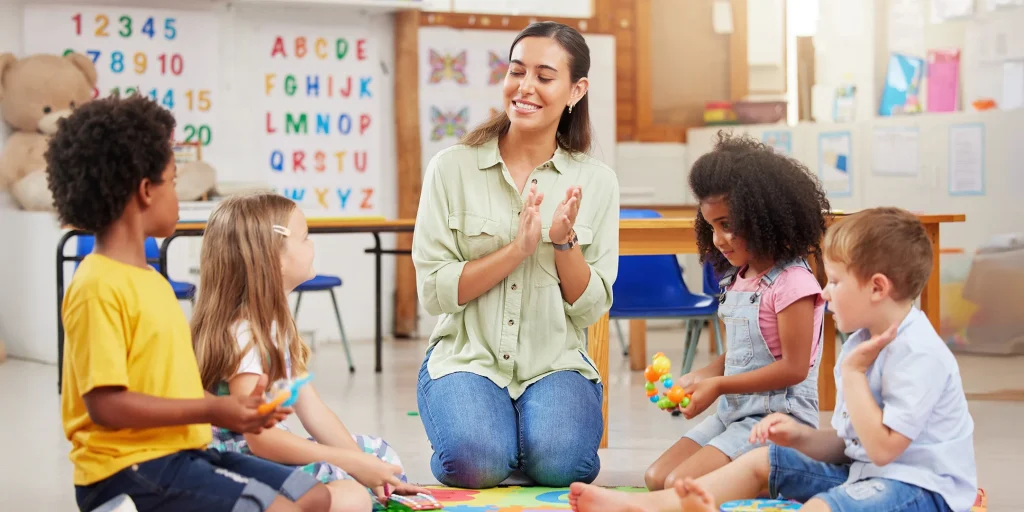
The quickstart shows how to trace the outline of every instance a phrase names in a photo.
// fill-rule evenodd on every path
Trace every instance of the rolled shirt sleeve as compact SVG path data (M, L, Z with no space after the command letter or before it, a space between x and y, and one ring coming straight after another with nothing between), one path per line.
M460 253L455 234L448 226L449 210L446 190L438 161L442 154L437 154L428 163L418 208L412 246L412 257L414 264L419 298L429 315L453 314L463 311L467 305L458 305L458 284L464 268L467 263Z
M581 249L591 272L590 279L582 295L573 303L564 302L564 309L566 314L577 328L587 328L609 311L613 300L612 286L616 278L619 258L619 188L615 178L608 180L601 197L590 198L600 204L607 205L603 213L598 216L599 221L592 227L580 226L577 230L577 236L583 235L590 238L589 243L584 245L581 239Z

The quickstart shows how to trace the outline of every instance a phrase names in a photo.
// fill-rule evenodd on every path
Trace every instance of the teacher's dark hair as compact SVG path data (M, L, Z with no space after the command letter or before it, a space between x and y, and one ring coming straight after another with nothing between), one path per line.
M560 23L546 21L531 24L518 34L508 51L510 61L513 48L523 39L529 37L543 37L553 39L567 52L570 75L573 84L588 76L591 62L589 48L583 36L573 28ZM592 136L589 114L589 94L585 94L573 107L571 113L565 108L559 121L557 131L557 141L560 147L572 153L587 153L590 149ZM478 126L462 138L461 143L471 146L478 146L506 133L511 125L506 111L502 110L490 119Z

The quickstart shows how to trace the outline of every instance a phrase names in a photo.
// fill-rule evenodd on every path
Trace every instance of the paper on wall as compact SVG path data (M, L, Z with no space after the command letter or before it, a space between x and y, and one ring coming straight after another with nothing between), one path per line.
M872 141L872 172L877 175L898 176L919 176L919 154L920 150L919 139L919 130L915 127L887 127L874 129Z
M951 126L949 137L949 164L948 168L949 190L950 195L979 195L984 194L984 126L980 124L964 124Z
M913 56L925 57L924 29L925 17L923 0L891 0L889 11L888 42L889 53L901 53Z
M998 107L1004 110L1010 110L1024 107L1024 60L1017 60L1013 61L1006 61L1003 65L1003 89L1002 100Z
M948 20L969 17L973 15L974 11L974 0L931 0L931 20L933 24L943 23Z

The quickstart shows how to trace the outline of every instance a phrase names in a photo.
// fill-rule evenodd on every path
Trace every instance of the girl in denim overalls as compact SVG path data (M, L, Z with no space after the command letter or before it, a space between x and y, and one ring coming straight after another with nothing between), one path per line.
M752 139L723 136L713 151L696 160L688 181L700 207L695 224L700 260L711 262L721 277L719 316L726 326L727 340L726 352L707 366L681 377L680 382L692 396L690 405L681 411L689 420L709 409L711 413L700 422L687 422L685 434L649 468L644 478L650 490L668 487L679 478L704 476L757 446L749 442L751 428L764 416L778 411L816 428L819 420L817 383L824 308L820 286L806 259L819 253L829 204L818 180L801 164Z

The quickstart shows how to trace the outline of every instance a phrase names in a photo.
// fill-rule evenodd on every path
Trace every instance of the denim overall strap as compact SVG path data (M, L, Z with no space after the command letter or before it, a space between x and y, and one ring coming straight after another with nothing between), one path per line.
M720 282L723 292L720 299L719 314L726 326L727 336L726 358L724 374L728 376L753 371L775 362L760 329L759 316L761 297L765 290L774 285L781 272L795 266L801 266L810 271L810 266L802 259L778 264L762 276L755 291L729 291L725 290L735 281L735 271L726 274ZM800 421L816 428L818 424L817 380L820 351L805 380L792 387L768 392L723 395L719 401L717 413L722 421L727 424L751 416L762 416L776 412L790 414Z

